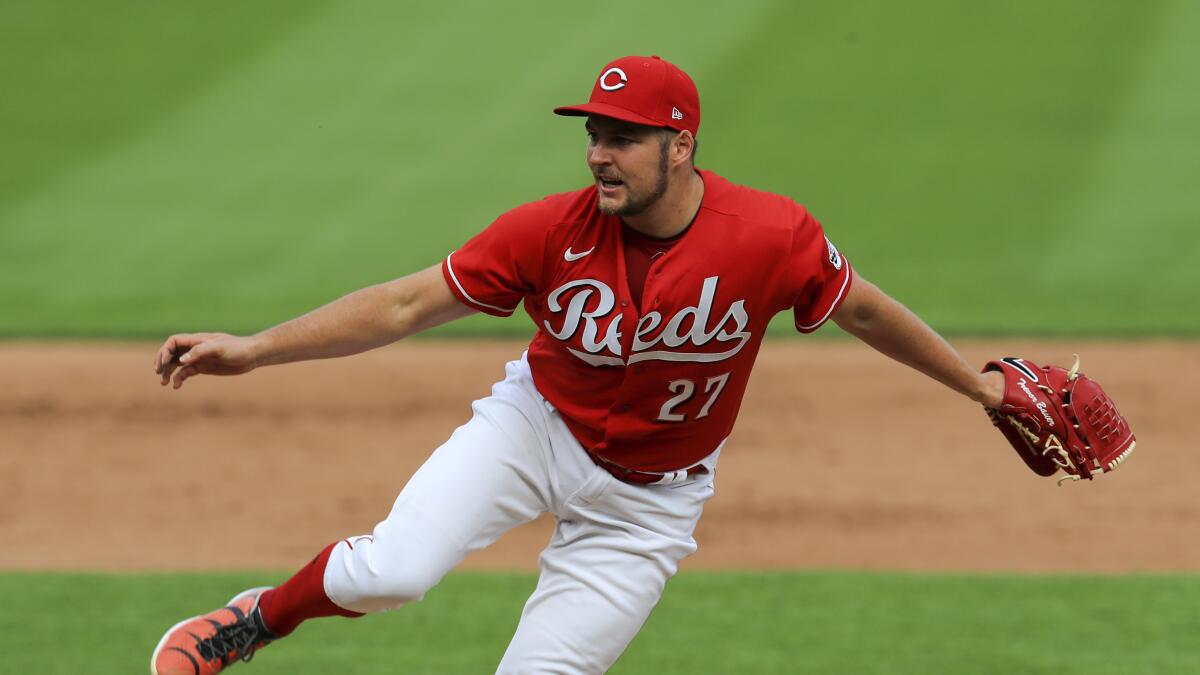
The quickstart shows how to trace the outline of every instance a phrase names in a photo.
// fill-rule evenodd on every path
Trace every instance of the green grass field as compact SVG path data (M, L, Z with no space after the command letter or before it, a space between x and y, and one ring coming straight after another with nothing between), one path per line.
M1200 659L1195 640L1200 628L1195 610L1200 578L1188 576L1081 577L922 576L839 572L685 573L670 583L665 598L612 673L616 675L785 674L860 675L937 674L1157 675L1198 672ZM163 630L181 618L223 601L241 588L263 583L264 574L113 576L9 573L0 576L0 591L6 599L0 622L3 639L0 673L96 674L145 672L149 654ZM263 675L300 673L472 675L493 671L515 626L524 599L534 586L532 575L453 573L420 604L358 620L331 619L307 623L291 638L260 653L247 671Z
M1200 90L1192 82L1200 54L1200 5L1183 0L1134 3L1054 2L796 3L777 1L660 3L490 3L283 2L186 5L119 0L102 4L17 1L1 5L0 148L0 336L153 336L184 329L258 330L355 288L433 264L502 211L519 203L587 183L580 122L551 116L551 106L584 100L599 66L618 53L661 53L695 74L703 100L700 163L740 182L785 193L809 205L859 270L917 310L939 329L956 334L1200 334L1200 312L1188 311L1200 282L1200 207L1192 196L1200 168ZM528 333L529 320L476 317L447 328L444 333Z

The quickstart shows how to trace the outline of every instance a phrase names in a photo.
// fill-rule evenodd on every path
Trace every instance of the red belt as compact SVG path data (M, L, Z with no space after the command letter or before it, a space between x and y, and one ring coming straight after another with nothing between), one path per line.
M653 472L630 469L593 454L588 453L593 462L607 471L616 478L627 483L643 485L654 484L671 484L680 482L690 476L709 473L707 467L701 464L694 465L684 470L668 472Z

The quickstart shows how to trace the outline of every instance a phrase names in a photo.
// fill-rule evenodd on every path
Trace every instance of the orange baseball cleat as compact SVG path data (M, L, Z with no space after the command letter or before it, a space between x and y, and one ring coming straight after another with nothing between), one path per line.
M151 675L214 675L239 660L249 661L257 650L276 639L264 626L258 607L259 596L270 587L260 587L241 592L229 601L226 606L204 615L187 619L170 628L161 639L151 655Z

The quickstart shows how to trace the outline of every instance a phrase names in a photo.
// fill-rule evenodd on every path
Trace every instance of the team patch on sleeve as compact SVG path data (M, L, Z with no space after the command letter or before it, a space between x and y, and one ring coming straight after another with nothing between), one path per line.
M793 246L792 261L794 271L793 284L797 294L794 298L793 307L796 329L803 333L808 333L817 329L836 312L851 284L853 274L850 262L838 249L811 215L803 211L803 221L797 224L797 235Z
M843 264L843 260L838 250L826 235L825 239L827 247L828 256L828 260L835 270L841 271Z

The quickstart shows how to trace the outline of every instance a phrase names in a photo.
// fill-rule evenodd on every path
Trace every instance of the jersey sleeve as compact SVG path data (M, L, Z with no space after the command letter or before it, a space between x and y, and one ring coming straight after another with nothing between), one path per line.
M849 263L828 238L819 222L804 208L797 205L796 221L789 261L794 288L796 293L793 308L796 329L803 333L813 332L826 322L844 300L852 282L853 272Z
M442 272L449 287L461 302L476 310L496 316L509 316L519 307L524 297L536 293L541 286L546 234L549 228L545 208L535 201L507 212L457 250L450 253L443 261Z

